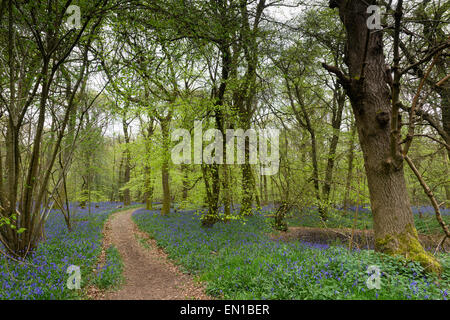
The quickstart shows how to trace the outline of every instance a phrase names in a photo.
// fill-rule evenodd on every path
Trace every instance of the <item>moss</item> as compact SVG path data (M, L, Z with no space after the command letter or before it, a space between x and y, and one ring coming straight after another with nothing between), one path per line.
M403 257L407 260L419 262L424 267L426 271L438 274L442 273L442 268L438 260L429 253L424 250L418 239L418 235L414 225L408 224L406 227L404 232L394 235L387 235L382 238L376 239L376 246L377 250L391 255L398 255Z

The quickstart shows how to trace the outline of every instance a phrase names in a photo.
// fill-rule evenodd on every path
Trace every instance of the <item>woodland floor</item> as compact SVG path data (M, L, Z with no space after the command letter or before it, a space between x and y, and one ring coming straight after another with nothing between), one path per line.
M289 227L288 232L280 232L276 235L272 235L272 239L279 239L285 241L293 241L297 240L319 244L336 244L336 242L347 245L351 238L352 230L348 228L343 228L339 229L335 228L329 228L297 227ZM353 241L353 246L361 249L366 248L373 249L373 230L354 230ZM434 251L442 239L442 235L428 235L420 234L419 239L423 246L430 251ZM444 244L444 248L447 253L450 249L450 241L446 241Z
M104 232L103 251L112 244L117 248L122 258L124 266L123 275L124 279L123 283L119 289L114 291L102 291L91 288L88 293L89 297L93 299L104 300L138 300L142 299L149 300L207 299L212 299L204 293L204 288L194 282L192 276L181 272L168 258L166 254L157 246L155 241L139 230L132 220L132 214L136 209L122 211L114 214L108 220L105 225Z
M99 300L137 300L141 299L150 300L205 299L213 299L207 295L201 284L196 283L191 275L184 273L168 259L167 254L145 233L140 231L132 219L132 214L137 209L131 209L113 214L105 224L103 235L103 248L99 263L105 264L105 251L110 245L114 245L120 253L123 263L123 282L119 289L105 291L92 287L87 290L89 298ZM288 232L279 232L270 236L275 240L290 241L299 240L319 244L348 244L352 233L351 229L343 229L300 227L289 227ZM373 230L354 230L354 247L362 248L373 248ZM420 241L429 250L434 250L440 240L440 236L420 235ZM450 243L446 242L444 250L450 250Z

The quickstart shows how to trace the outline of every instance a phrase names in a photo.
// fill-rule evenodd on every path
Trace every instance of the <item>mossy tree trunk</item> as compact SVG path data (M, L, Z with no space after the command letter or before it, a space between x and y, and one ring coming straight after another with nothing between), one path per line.
M254 189L253 181L252 177L251 166L248 162L248 150L246 147L246 163L242 164L242 201L241 214L245 216L251 216L252 214L253 197ZM248 142L246 140L246 145Z
M394 255L400 255L419 262L430 271L440 272L441 268L437 260L425 251L418 239L418 235L415 227L403 171L403 162L392 158L391 131L391 121L398 120L392 118L391 92L388 85L390 72L386 65L383 50L383 32L368 33L366 22L368 17L367 8L369 4L358 0L345 1L341 0L333 0L329 2L331 8L338 8L340 17L346 29L347 42L345 62L349 70L349 76L344 75L338 68L323 65L328 70L336 74L346 90L351 102L364 159L365 170L367 178L374 224L375 242L375 250Z
M205 185L207 208L208 206L208 212L202 216L202 227L211 227L220 220L218 209L220 188L219 164L202 164L201 167L204 181Z

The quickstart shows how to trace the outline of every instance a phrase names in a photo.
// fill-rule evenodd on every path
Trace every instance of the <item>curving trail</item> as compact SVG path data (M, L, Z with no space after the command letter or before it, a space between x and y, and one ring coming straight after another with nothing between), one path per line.
M124 265L124 282L118 291L107 292L96 298L111 300L133 300L150 299L161 300L192 299L211 299L204 293L204 289L200 285L195 284L191 276L182 273L174 264L170 262L166 255L162 250L158 248L155 241L149 238L147 234L141 232L132 220L132 213L137 209L133 209L116 213L107 221L105 228L104 246L111 244L116 246L122 258ZM141 244L138 239L145 239L146 246Z

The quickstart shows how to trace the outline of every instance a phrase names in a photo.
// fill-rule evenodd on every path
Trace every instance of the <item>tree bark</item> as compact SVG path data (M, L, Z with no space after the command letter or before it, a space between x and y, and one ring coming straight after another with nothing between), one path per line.
M208 207L208 212L202 216L202 227L211 227L220 220L218 214L218 203L220 187L220 183L219 168L217 164L202 164L201 166L206 192L206 199Z
M447 180L444 186L445 190L446 198L446 205L445 203L446 208L450 208L450 184L448 180L449 175L450 177L449 161L448 156L447 158L448 154L449 153L445 154L444 155L445 171L447 179Z
M343 202L344 210L344 215L346 215L348 210L349 205L352 203L349 198L350 198L351 180L352 182L353 174L353 167L354 157L355 137L356 129L354 124L352 124L350 141L348 153L348 160L347 175L346 180L345 193Z
M131 154L129 148L130 139L128 129L128 124L126 118L126 113L124 113L122 121L123 130L125 142L125 146L124 157L125 161L124 166L124 178L123 182L125 186L130 180L131 166L130 161L131 163ZM131 197L129 188L125 188L123 192L123 198L124 206L129 206L131 203Z
M445 139L446 144L450 146L450 84L446 83L443 87L441 87L439 91L438 91L440 95L442 100L441 104L443 129L446 134ZM448 148L447 151L448 159L450 159L450 151Z
M162 133L163 143L163 161L161 170L162 176L163 198L163 203L161 211L161 215L167 215L170 213L171 199L170 195L169 176L169 156L170 158L169 151L169 119L164 119L160 121Z
M375 250L381 252L394 255L400 255L412 260L418 261L427 269L438 273L442 270L439 262L431 255L425 251L418 239L418 235L415 227L403 171L403 162L398 162L392 156L391 132L390 128L393 121L398 122L392 116L391 93L387 84L387 68L383 51L383 45L382 32L369 33L366 25L368 4L358 0L333 0L329 2L331 8L338 8L340 17L346 28L347 40L345 62L349 69L349 77L329 66L324 67L337 74L350 99L355 117L360 143L364 157L365 170L367 178L374 224L375 242Z
M144 168L145 173L145 184L144 201L146 205L146 209L148 210L152 210L153 209L152 205L153 199L153 184L151 176L151 169L150 165L147 164Z
M325 173L325 181L323 186L322 193L323 200L326 206L329 206L329 201L332 181L333 179L333 171L335 163L336 154L337 146L339 142L339 136L342 119L343 110L345 105L345 94L337 88L335 90L335 102L333 106L332 123L333 134L330 142L330 146L329 150L328 155L327 165Z
M231 213L231 197L229 175L229 170L228 165L224 163L222 166L223 174L222 173L223 180L222 184L223 190L223 196L224 212L225 220ZM226 154L224 158L226 159Z
M264 205L268 205L268 190L267 179L266 175L263 175L263 185L264 195L263 197L264 201Z

